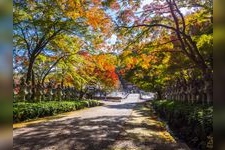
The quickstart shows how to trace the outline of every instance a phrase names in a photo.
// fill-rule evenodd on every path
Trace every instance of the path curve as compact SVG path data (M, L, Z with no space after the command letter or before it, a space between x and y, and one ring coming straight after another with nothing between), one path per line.
M86 150L99 150L106 149L108 145L114 142L120 131L124 123L128 118L131 115L132 109L139 101L139 94L130 94L127 98L122 100L122 102L105 102L105 106L95 107L78 111L73 113L68 116L50 121L36 124L28 126L23 128L15 129L13 132L13 149L26 150L65 150L69 149Z

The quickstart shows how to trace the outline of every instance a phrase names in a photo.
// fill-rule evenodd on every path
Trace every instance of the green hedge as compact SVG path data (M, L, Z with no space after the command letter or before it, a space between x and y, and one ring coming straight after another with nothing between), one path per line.
M168 123L170 127L178 136L186 141L191 147L199 149L212 149L213 143L213 135L212 137L213 129L213 106L205 106L198 104L194 104L182 103L178 101L166 100L157 100L152 102L154 108L161 118L165 119Z
M35 103L26 103L22 102L14 103L13 106L13 123L15 123L25 121L31 119L39 118L41 117L50 116L61 113L66 112L82 109L86 107L92 107L101 105L101 103L99 101L95 100L85 100L81 101L60 101L62 102L56 101L45 102Z

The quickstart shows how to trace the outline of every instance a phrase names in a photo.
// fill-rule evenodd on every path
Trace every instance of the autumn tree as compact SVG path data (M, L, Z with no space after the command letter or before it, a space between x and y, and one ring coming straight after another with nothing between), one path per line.
M111 54L101 53L91 53L87 51L80 51L79 54L82 58L82 61L78 62L80 63L74 67L74 71L71 70L70 75L72 78L71 77L72 85L73 85L78 89L79 95L79 99L83 99L82 98L88 91L89 86L93 86L97 89L101 88L100 90L106 91L116 89L118 84L118 77L116 73L116 60L117 58ZM69 74L64 74L64 78L68 76Z
M106 89L108 88L108 90L112 89L116 89L118 85L118 79L119 81L117 74L116 75L117 60L116 56L113 55L115 54L103 53L101 54L93 55L92 62L96 65L93 70L96 77L96 78L101 85Z
M165 86L166 82L170 80L172 78L168 76L168 69L171 64L169 61L171 60L171 55L168 55L168 51L169 45L165 46L156 49L155 47L149 47L144 48L140 50L130 51L131 50L126 50L121 53L120 58L122 60L120 68L120 73L122 70L122 76L127 80L136 85L141 89L158 93L159 99L161 96L163 87ZM176 51L172 51L169 53L176 53ZM154 48L154 53L152 49L153 49Z
M20 3L14 2L14 43L17 47L17 50L22 51L26 54L24 56L27 60L27 65L26 82L28 82L32 79L33 82L35 77L33 77L34 73L32 75L33 70L33 66L37 57L42 53L51 53L52 49L48 49L47 46L49 46L50 42L58 36L63 34L73 28L78 33L85 30L81 28L82 26L75 22L68 19L62 20L63 16L60 13L57 8L58 8L57 4L52 1L45 1L41 2L35 1L24 1ZM80 30L78 30L79 26Z
M32 81L32 84L35 85L36 76L43 79L39 79L43 83L46 77L56 65L62 59L75 54L80 46L86 45L87 50L91 49L92 50L98 46L104 41L100 38L107 38L99 34L104 33L104 35L110 36L109 31L110 27L110 20L105 13L100 4L95 1L73 1L69 0L61 1L54 1L50 0L44 1L36 1L26 0L20 2L14 1L14 31L13 29L14 37L13 41L14 43L14 68L26 74L26 83ZM48 59L49 65L45 64L47 68L40 73L37 69L40 62L45 63L44 59ZM73 42L79 37L80 42ZM51 64L50 59L54 61ZM45 57L52 57L49 59ZM98 13L98 15L92 15ZM102 23L104 21L104 26Z
M160 72L164 74L162 78L157 75L162 80L167 81L168 79L164 80L164 77L173 79L179 76L184 69L184 73L190 70L200 72L200 76L212 76L212 32L212 1L208 0L204 1L200 0L193 1L159 0L152 0L154 1L142 3L141 1L122 1L124 2L117 1L120 5L120 11L110 7L111 10L116 12L117 17L113 17L116 28L118 40L116 44L117 49L121 49L125 53L131 53L124 61L126 68L131 68L126 71L132 77L129 79L138 79L138 75L142 76L139 79L143 79L143 74L146 74L146 82L154 82L149 80L148 74L153 74L157 72ZM151 56L162 57L159 55L164 55L167 57L167 61L160 61L160 59L148 58ZM151 69L154 65L153 61L161 62L154 66L158 69L152 72ZM140 60L145 60L145 54L148 61L144 64L139 64ZM157 65L165 66L160 69ZM137 80L135 84L139 84Z
M175 41L179 41L179 45L176 49L180 49L198 68L202 70L203 74L207 73L208 70L211 74L212 67L207 62L197 45L196 40L193 34L191 34L191 28L197 23L201 26L203 25L196 20L204 21L207 27L212 29L211 16L211 11L210 11L212 4L211 0L206 3L203 1L196 1L195 3L191 1L183 2L172 0L165 0L163 1L155 0L141 7L139 3L134 1L123 2L126 4L123 7L122 11L118 12L119 15L115 21L115 23L122 34L122 42L127 41L129 46L131 42L132 43L141 41L142 44L147 44L151 40L157 39L161 35L167 33L171 38L167 43ZM186 19L186 15L182 9L185 9L191 14L198 13L199 15L195 15L195 21ZM188 8L193 10L188 11ZM128 38L129 34L131 36Z

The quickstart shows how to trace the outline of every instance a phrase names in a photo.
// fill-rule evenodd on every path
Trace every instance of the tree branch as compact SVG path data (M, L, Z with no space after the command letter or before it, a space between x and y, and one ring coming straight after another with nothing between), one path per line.
M173 30L173 31L177 31L177 29L173 27L166 25L157 23L155 24L148 24L150 25L146 24L144 24L129 26L130 27L126 26L119 26L119 25L116 27L121 28L129 28L144 27L149 27L147 28L156 27L161 27Z
M185 20L183 15L177 5L174 0L173 1L174 5L177 11L181 18L182 22L183 28L182 32L185 32L186 28Z
M23 36L23 40L25 41L29 55L30 56L31 55L31 51L30 46L27 40L26 41L26 36L23 29L20 27L19 27Z
M44 74L44 75L41 82L43 86L45 79L52 69L53 67L59 63L59 61L65 57L65 55L62 56L55 61L48 69Z

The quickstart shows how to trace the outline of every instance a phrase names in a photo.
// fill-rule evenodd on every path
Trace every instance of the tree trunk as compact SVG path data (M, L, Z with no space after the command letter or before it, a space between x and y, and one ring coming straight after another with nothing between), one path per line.
M35 87L36 89L35 84L35 78L33 68L32 71L32 79L31 77L32 83L32 93L31 100L34 101L36 92Z
M157 100L161 100L162 98L162 94L160 90L158 90L157 93Z
M30 57L29 62L28 70L27 71L26 82L27 84L31 81L32 77L33 63L34 65L35 58L34 57Z
M85 93L81 90L79 93L79 99L78 97L79 100L83 99L83 97Z

